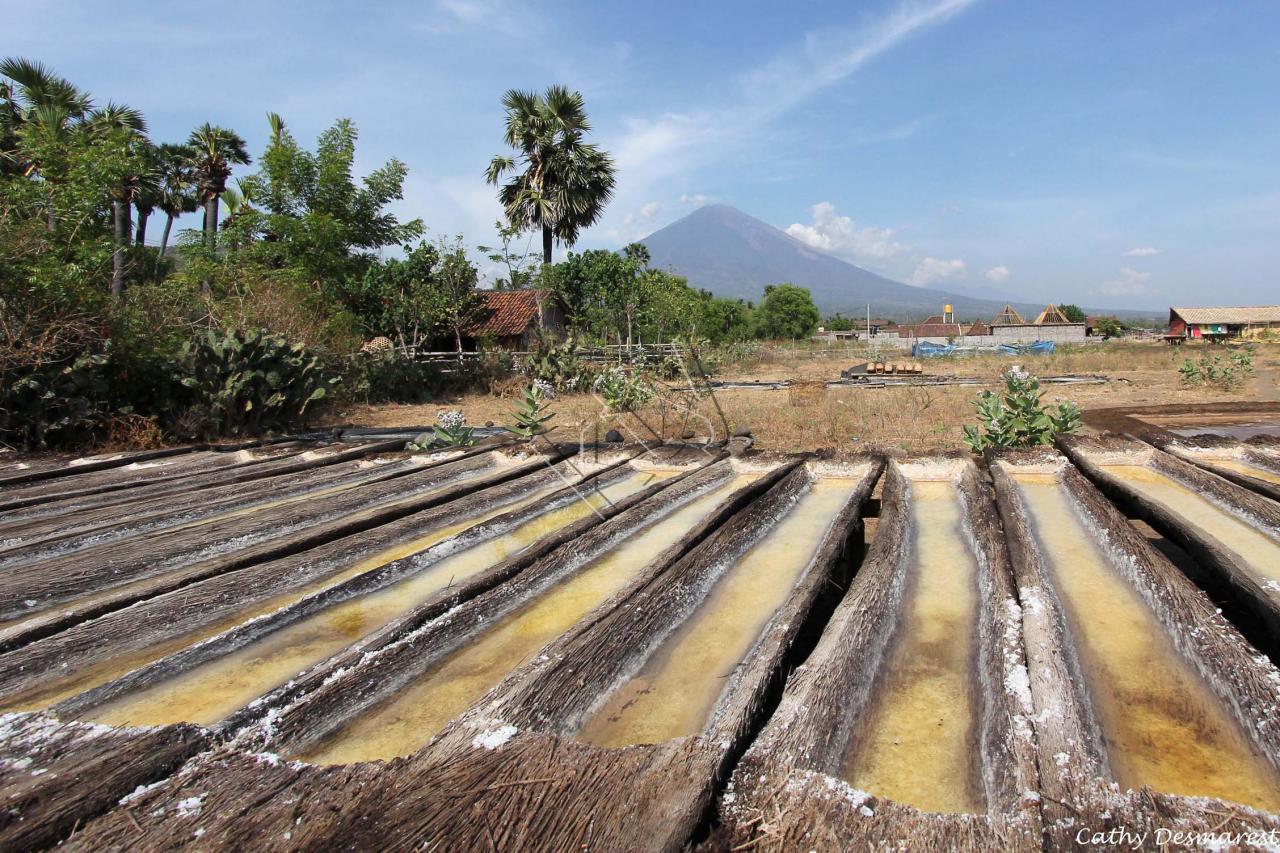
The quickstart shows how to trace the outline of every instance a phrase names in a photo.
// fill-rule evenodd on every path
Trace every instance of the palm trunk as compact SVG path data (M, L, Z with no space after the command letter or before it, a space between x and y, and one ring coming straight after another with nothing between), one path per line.
M129 241L129 231L130 217L126 203L118 199L112 201L112 205L114 232L114 243L112 261L112 273L110 290L112 298L119 298L122 294L124 274L125 255Z
M147 210L138 210L138 218L136 231L135 244L139 246L145 245L145 240L147 224L151 211Z
M206 245L212 252L216 247L216 240L219 197L215 192L205 203L205 211L204 232ZM202 282L202 292L206 295L211 294L212 286L211 280L207 278Z
M550 226L544 225L542 230L543 244L543 258L544 264L548 265L552 264L553 234Z
M155 278L159 278L164 260L166 248L174 218L173 213L168 213L165 226L163 230L155 267Z

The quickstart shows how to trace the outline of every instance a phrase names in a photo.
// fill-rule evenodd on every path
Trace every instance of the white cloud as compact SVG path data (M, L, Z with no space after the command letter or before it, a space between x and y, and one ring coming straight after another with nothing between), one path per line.
M1103 294L1114 296L1131 296L1145 294L1151 292L1148 282L1151 276L1151 272L1140 272L1129 267L1125 267L1120 270L1119 278L1103 283L1099 289Z
M691 194L684 193L679 196L678 201L681 204L691 205L700 207L716 201L714 197L706 194L698 193Z
M1155 256L1161 254L1161 250L1154 247L1136 247L1125 252L1124 257L1146 257Z
M640 207L638 211L627 213L624 217L623 224L627 226L643 223L651 219L658 213L661 208L661 204L656 201L650 201Z
M958 259L947 260L927 257L918 263L908 282L916 286L925 286L938 282L957 279L963 279L967 277L967 267L965 261Z
M619 186L619 198L651 194L654 188L707 163L725 160L752 140L760 140L769 124L821 91L842 82L870 62L917 33L940 24L972 5L977 0L937 0L931 3L899 2L891 12L856 30L809 32L802 44L739 77L737 93L718 103L647 117L632 117L624 120L619 130L606 135L601 144L612 153L626 184Z
M786 234L816 249L846 258L859 259L885 260L906 251L908 247L893 240L895 230L888 228L858 227L852 218L838 214L834 205L825 201L810 207L811 224L794 223L786 228Z
M985 277L994 283L999 284L1003 283L1009 279L1012 271L1006 266L1000 265L990 269L985 272Z

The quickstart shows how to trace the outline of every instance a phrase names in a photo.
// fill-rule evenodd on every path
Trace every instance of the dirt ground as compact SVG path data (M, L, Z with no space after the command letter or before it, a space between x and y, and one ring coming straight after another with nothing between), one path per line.
M830 388L816 399L798 399L787 389L720 390L697 399L672 387L660 387L656 400L633 415L607 415L601 401L591 394L563 394L553 402L553 439L590 441L616 427L625 437L649 440L693 435L723 438L726 433L749 428L758 447L785 451L882 449L919 450L960 447L963 425L975 422L972 401L980 389L973 386L936 387ZM1238 390L1229 392L1205 387L1183 388L1176 368L1188 357L1197 358L1206 348L1199 346L1169 347L1163 343L1110 343L1064 349L1054 355L1016 359L994 356L922 361L927 375L954 375L980 378L984 387L996 389L1001 370L1016 362L1038 375L1103 374L1111 381L1097 385L1045 386L1045 402L1072 399L1084 409L1119 406L1277 399L1280 376L1280 345L1263 344L1255 350L1255 377ZM472 426L509 424L515 400L477 392L419 405L349 406L330 412L329 423L374 427L431 425L442 410L461 409ZM866 349L853 347L832 351L769 351L756 365L720 370L715 379L740 381L837 379L843 369L867 359ZM907 360L893 352L886 359Z

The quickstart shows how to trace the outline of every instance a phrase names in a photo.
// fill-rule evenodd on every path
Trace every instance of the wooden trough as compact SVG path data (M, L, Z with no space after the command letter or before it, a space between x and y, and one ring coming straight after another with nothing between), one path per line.
M762 479L666 549L630 584L515 672L431 743L407 759L322 767L276 757L277 750L307 749L310 727L368 704L367 692L421 671L417 656L437 655L474 634L474 619L493 617L524 601L638 521L620 515L550 553L506 584L413 633L404 634L332 675L332 680L244 732L237 740L190 763L182 773L139 797L132 821L118 809L85 828L69 843L96 849L173 846L189 839L197 825L151 815L200 796L202 840L213 846L325 844L340 837L345 845L462 848L491 843L495 849L563 849L584 844L590 849L679 849L690 840L729 764L744 745L784 673L789 651L805 635L807 616L829 591L861 529L857 514L879 472L879 461L862 459L839 463L768 462ZM655 659L669 659L667 641L678 642L704 609L723 599L725 577L795 508L827 488L815 484L817 473L852 477L838 499L822 498L831 515L819 529L810 529L798 577L730 670L714 680L711 710L692 733L651 745L607 749L581 741L584 722ZM684 477L667 489L694 488L701 478L720 476L708 469ZM256 805L247 813L234 804L252 800Z
M1060 448L1113 501L1132 516L1141 518L1193 556L1198 567L1192 579L1215 600L1222 603L1238 626L1257 645L1273 655L1280 653L1280 505L1225 479L1153 447L1124 437L1106 435L1096 438L1072 437L1060 439Z
M291 554L437 506L480 487L496 484L543 467L546 458L540 455L521 461L493 452L427 466L402 477L314 500L292 501L273 507L259 507L245 513L217 517L197 525L172 529L153 536L131 537L96 548L91 543L74 550L14 557L0 577L0 649L12 648L81 621L202 579Z
M1223 478L1276 501L1280 501L1280 438L1269 436L1257 436L1243 441L1232 438L1206 434L1164 441L1150 441L1156 446L1175 456L1205 469Z
M548 495L564 485L559 471L541 467L521 477L460 495L443 505L295 554L212 577L82 623L0 656L0 694L6 707L37 708L56 703L240 625L389 566L397 561L424 559L414 555L437 545L442 553L464 541L477 543L501 528L499 517L523 501Z
M1257 654L1196 586L1168 561L1064 458L1050 449L992 454L991 469L1018 587L1029 668L1046 842L1049 849L1088 848L1102 844L1135 849L1271 849L1280 829L1280 672L1263 656ZM1113 442L1102 443L1111 453L1126 452Z
M853 581L813 651L788 682L778 708L737 767L721 806L719 834L727 848L760 850L900 848L918 850L965 849L1040 850L1040 834L1035 759L1017 602L990 490L969 460L953 456L910 459L889 463L875 538Z

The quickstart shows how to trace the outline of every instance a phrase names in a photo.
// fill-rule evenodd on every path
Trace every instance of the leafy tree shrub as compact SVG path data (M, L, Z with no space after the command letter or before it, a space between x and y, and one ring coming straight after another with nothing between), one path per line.
M378 352L359 352L352 357L344 386L349 397L368 403L392 402L413 403L429 402L438 394L444 382L439 370L433 366L421 363L393 350Z
M475 445L474 431L472 427L467 426L465 415L459 410L441 411L437 416L437 423L433 429L436 444L447 447L467 447Z
M518 437L531 441L537 436L547 432L546 422L554 418L554 413L550 411L549 395L545 386L534 381L524 392L518 408L513 412L514 424L505 428Z
M175 425L179 433L213 437L223 435L253 434L290 428L302 423L310 405L325 398L338 384L340 379L327 375L318 358L300 344L289 344L285 338L258 330L224 332L210 331L187 342L173 365L173 379L185 389L185 407Z
M602 398L608 411L613 412L631 412L653 400L655 392L640 372L629 372L619 364L600 374L595 380L594 389Z
M1226 356L1218 354L1206 354L1195 360L1187 357L1179 370L1183 385L1188 386L1210 386L1226 391L1236 390L1242 386L1248 377L1253 376L1253 350L1247 346Z
M0 442L35 449L64 444L88 443L110 410L106 377L107 356L103 354L82 354L67 364L30 364L14 370L4 370L0 379Z
M1015 366L1008 369L1004 374L1005 389L1002 396L990 391L982 391L974 402L982 430L972 425L964 426L964 441L971 451L979 453L989 448L1005 448L1028 447L1051 444L1055 435L1073 433L1080 425L1080 409L1071 401L1063 401L1054 409L1041 404L1042 392L1037 378Z
M593 374L591 367L579 357L579 345L571 336L562 343L545 340L540 340L534 352L525 358L519 366L520 371L532 379L546 383L556 391L572 391L585 389L590 384Z
M755 314L758 336L767 339L797 339L809 337L817 328L820 316L808 289L790 284L766 285L764 298Z
M1086 316L1083 310L1074 304L1064 303L1057 306L1069 322L1076 323L1085 322Z

